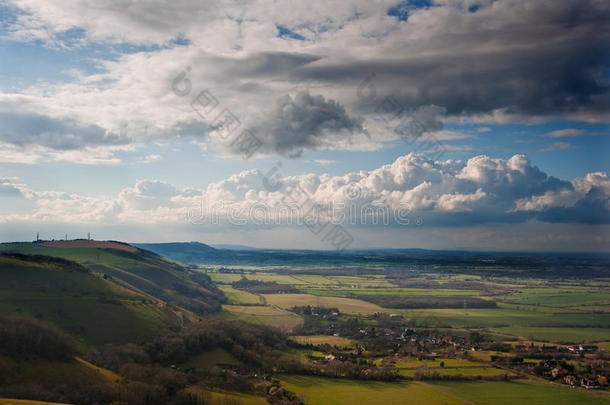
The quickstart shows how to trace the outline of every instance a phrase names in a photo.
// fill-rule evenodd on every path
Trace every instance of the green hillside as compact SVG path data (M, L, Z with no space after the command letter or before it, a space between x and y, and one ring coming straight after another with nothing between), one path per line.
M224 299L224 294L218 290L207 276L195 273L182 266L168 261L153 253L136 249L132 252L111 248L67 247L49 247L36 243L0 244L0 314L33 317L51 322L69 333L79 337L87 344L118 343L141 341L168 330L178 328L196 316L218 310Z
M142 300L126 289L113 285L76 263L39 256L5 256L0 256L0 313L38 318L55 324L67 332L79 337L88 343L94 344L135 341L151 337L160 329L166 329L171 319L168 313L150 300Z

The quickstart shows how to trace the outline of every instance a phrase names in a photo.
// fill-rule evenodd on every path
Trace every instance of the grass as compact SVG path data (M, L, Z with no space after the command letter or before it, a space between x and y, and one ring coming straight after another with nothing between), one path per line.
M385 311L384 308L374 304L360 300L348 298L328 297L318 297L308 294L268 294L264 296L267 302L272 305L276 305L282 308L290 308L294 306L305 306L309 305L314 306L320 305L321 307L338 308L340 312L356 314L361 313L372 313L380 311Z
M610 351L610 341L606 341L604 342L600 342L596 343L599 347L601 349L606 351Z
M314 357L319 359L325 357L326 353L317 350L297 349L290 349L286 352L294 356L302 361L307 362L308 358L310 357Z
M309 287L299 288L304 292L321 296L330 296L347 297L363 295L377 295L418 296L416 297L425 296L476 296L480 295L480 291L466 290L444 289L429 289L388 287L386 288L344 288L331 286L330 288L319 288Z
M228 286L220 286L220 289L224 292L228 299L230 304L261 304L260 297L254 294L244 291L234 289Z
M387 281L384 275L364 275L362 276L328 276L328 280L329 279L340 284L349 286L368 287L394 287L394 285Z
M445 367L485 367L486 364L477 362L473 362L465 359L443 358L438 358L435 360L423 360L421 361L416 359L410 360L400 360L395 363L395 366L401 368L416 368L424 366L430 368L439 368L441 362L444 362Z
M315 275L300 275L298 276L292 276L296 279L303 282L308 284L327 285L331 285L338 284L338 281L332 279L328 277L321 276Z
M55 324L61 328L82 338L89 344L122 343L150 338L166 328L163 323L163 311L152 303L139 300L134 301L132 295L111 286L103 280L88 272L73 270L45 262L37 263L9 258L0 258L0 313L10 315L35 317Z
M301 344L310 344L315 345L328 344L332 346L345 347L353 347L355 342L350 339L338 336L318 335L312 336L293 336L289 338Z
M393 310L393 312L401 314L407 318L415 320L420 326L439 326L489 328L506 326L521 327L537 327L544 326L568 329L575 327L602 326L610 327L610 314L570 313L550 313L546 310L537 311L533 309L520 309L513 307L501 307L497 308L473 309L429 309L407 310Z
M211 405L267 405L268 403L264 398L252 395L234 392L214 390L208 390L198 387L189 387L188 391L198 396L205 403Z
M516 295L514 300L511 301L522 304L536 304L550 306L572 306L585 303L608 300L610 299L610 294L594 293L576 293L569 290L565 290L558 294L551 291L539 294L527 294L527 290L523 297L520 295Z
M270 273L258 273L254 274L249 274L245 276L251 280L257 280L267 282L275 282L279 284L285 284L296 285L307 284L307 282L298 279L294 277L289 275L285 275Z
M223 305L223 311L213 315L226 319L237 319L249 322L257 323L276 327L286 331L290 331L303 323L303 319L300 317L282 310L266 306L249 306Z
M219 283L224 283L229 284L233 282L239 281L242 277L243 276L239 274L225 273L210 272L206 273L214 282Z
M197 370L209 371L212 367L219 365L232 365L239 366L243 364L224 349L219 348L209 352L202 353L189 359L189 361L184 364L184 368L194 368Z
M521 337L532 340L542 340L551 342L568 343L576 343L601 341L607 339L610 334L610 328L578 328L556 327L519 327L512 326L508 327L494 328L490 331L495 332L508 334Z
M80 363L97 373L101 376L105 378L110 382L114 382L117 383L121 381L122 377L112 371L95 365L79 357L74 358Z
M296 394L308 405L335 405L348 404L352 405L363 404L393 404L406 403L416 405L439 405L443 404L452 405L462 404L460 400L449 394L444 393L426 384L402 382L394 382L357 381L345 379L335 379L319 377L284 375L279 377L282 384L286 389Z
M114 373L108 371L94 366L84 361L76 360L69 362L61 362L31 359L25 360L17 360L0 357L0 365L3 369L5 379L2 383L6 386L15 386L20 384L34 382L44 385L64 385L68 389L75 386L111 385L117 382Z
M413 377L418 371L421 372L437 373L442 376L464 375L465 376L497 376L509 373L505 370L491 367L463 368L442 368L437 367L433 368L409 369L399 369L399 375Z
M507 382L487 382L436 382L430 385L438 387L456 396L480 405L512 405L520 403L531 405L571 405L575 404L584 405L596 405L609 404L610 400L581 391L555 385L537 383L529 381Z

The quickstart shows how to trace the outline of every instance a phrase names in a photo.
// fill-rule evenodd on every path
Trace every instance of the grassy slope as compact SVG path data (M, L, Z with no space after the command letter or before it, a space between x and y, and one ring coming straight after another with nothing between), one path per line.
M69 269L61 265L0 256L0 314L35 317L55 324L64 330L82 338L88 343L97 344L112 342L125 342L148 338L154 335L159 328L163 328L163 313L155 304L137 301L129 292L112 285L88 271ZM133 311L132 306L146 307L146 311Z
M195 284L189 278L189 272L182 266L167 260L151 252L140 250L136 252L130 252L113 249L80 247L76 248L51 248L34 243L10 243L0 245L0 252L16 252L30 254L37 254L64 258L78 262L96 272L106 274L118 279L143 292L163 301L183 305L188 305L198 309L212 311L216 309L218 298L223 296L213 283L208 283L204 285ZM185 297L186 290L193 290L191 296Z
M94 366L89 363L76 359L70 362L60 362L44 360L38 360L30 359L26 361L17 360L4 356L0 356L0 365L5 372L5 378L8 378L3 385L8 387L34 383L48 386L57 385L64 385L67 387L74 385L84 386L98 384L116 384L117 380L113 372Z
M44 258L18 259L0 255L0 314L37 317L52 322L68 332L81 337L87 344L122 343L147 339L172 327L179 327L185 317L194 317L193 312L199 313L210 312L220 308L219 301L223 299L223 293L204 278L199 282L193 281L189 270L149 252L143 251L130 252L116 249L80 247L57 248L31 243L0 244L0 253L12 252L61 258L77 262L89 270L80 272L67 269L68 265L48 264Z

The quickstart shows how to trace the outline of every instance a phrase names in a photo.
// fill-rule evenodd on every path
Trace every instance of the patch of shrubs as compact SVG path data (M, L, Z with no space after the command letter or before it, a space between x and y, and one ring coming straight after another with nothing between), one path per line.
M72 338L55 328L35 319L22 318L16 317L0 316L0 354L17 359L31 358L31 357L57 361L71 361L76 353L76 348Z

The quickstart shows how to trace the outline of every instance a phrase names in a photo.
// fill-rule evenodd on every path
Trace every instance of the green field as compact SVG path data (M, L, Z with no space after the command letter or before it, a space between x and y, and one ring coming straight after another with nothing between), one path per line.
M564 306L571 306L586 303L610 300L610 294L606 294L594 292L581 293L566 289L568 290L550 291L545 291L538 294L532 294L525 290L525 293L517 295L511 301L516 303L536 305L555 306L561 307Z
M318 306L318 302L321 307L333 308L337 308L343 313L359 314L360 313L372 313L385 310L382 307L365 301L348 298L330 297L318 297L308 294L268 294L264 296L267 302L272 305L276 305L282 308L290 308L294 306Z
M404 288L393 287L379 288L345 288L341 287L317 288L308 286L299 288L303 291L310 294L322 296L328 296L347 297L363 295L386 295L409 296L477 296L481 293L479 291L465 290L441 289L426 289Z
M437 358L434 360L419 360L415 359L407 360L408 359L400 360L395 362L395 367L404 368L416 368L420 367L437 368L441 367L441 362L443 362L445 367L483 367L487 364L476 362L470 361L465 359L445 358Z
M493 332L508 334L518 336L530 340L541 340L550 342L571 343L595 342L607 339L610 334L610 328L568 328L538 327L514 327L509 327L495 328L489 329Z
M308 281L301 280L300 277L294 277L286 275L282 275L271 273L256 273L252 274L250 273L246 274L226 273L211 272L207 273L213 281L221 283L229 284L240 280L244 277L250 280L257 280L267 282L275 282L279 284L301 285L308 284Z
M297 394L307 405L380 404L398 404L403 403L429 405L441 404L453 405L461 404L462 401L429 385L418 383L399 382L399 383L367 381L358 381L343 379L336 379L316 377L283 375L279 378L285 388Z
M396 404L400 403L415 404L457 404L468 403L480 405L513 405L518 403L537 405L570 405L574 404L597 405L610 403L608 398L596 394L545 383L537 383L528 381L506 382L487 381L483 382L439 382L431 383L413 382L389 383L303 376L284 376L279 377L284 387L300 396L307 405L326 404Z
M242 277L243 276L239 274L223 273L211 272L207 273L214 282L220 283L224 283L229 284L233 282L239 281Z
M194 357L190 358L188 362L184 364L184 368L193 368L197 371L207 371L217 365L232 365L239 366L243 364L224 349L219 348L212 351L203 353Z
M589 326L605 326L610 327L610 314L573 313L551 312L527 308L521 309L500 306L499 308L491 308L443 309L391 310L410 319L414 319L419 323L431 326L470 327L486 327L490 328L508 326L531 327L542 326L548 327L577 328Z
M205 404L214 405L267 405L268 403L264 398L256 396L239 393L216 390L210 390L197 387L190 387L188 391L198 396Z
M511 373L505 370L491 367L481 367L471 368L467 367L463 368L442 368L437 367L433 368L407 369L399 369L399 375L409 377L413 377L417 374L437 374L441 376L464 376L479 377L498 376Z
M249 322L258 323L279 328L284 330L289 331L302 323L302 318L296 315L289 313L278 308L274 308L267 306L249 306L227 305L223 305L223 312L213 315L227 319L237 319Z
M261 300L259 296L254 294L249 293L244 291L234 289L228 286L220 286L220 289L224 292L228 299L230 304L261 304Z
M536 383L528 381L508 382L487 382L434 382L434 386L463 399L478 405L512 405L516 404L539 405L595 405L609 404L610 400L606 397L596 396L590 393L546 383Z
M304 344L320 345L321 344L328 344L332 346L345 347L352 347L355 343L353 340L338 336L320 335L314 335L312 336L291 336L291 339L299 343Z

